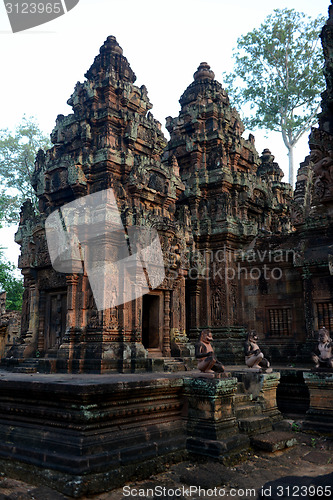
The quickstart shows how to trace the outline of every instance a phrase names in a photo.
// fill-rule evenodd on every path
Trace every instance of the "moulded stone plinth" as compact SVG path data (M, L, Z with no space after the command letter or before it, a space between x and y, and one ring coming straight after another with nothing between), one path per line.
M249 440L247 436L240 436L236 419L233 412L233 398L237 388L237 378L211 379L194 377L184 379L184 391L188 406L187 434L190 436L187 441L187 450L196 454L209 456L221 459L238 451L243 450L249 446Z
M306 420L304 423L304 428L313 428L322 432L333 433L333 372L311 372L307 373L304 373L304 380L309 389L310 397L310 407L306 414Z
M42 375L2 374L0 378L0 467L3 472L20 479L39 484L46 484L72 497L76 497L101 492L121 486L133 478L144 478L160 470L164 463L183 459L186 453L186 435L182 415L183 405L182 396L183 382L181 378L152 375Z
M227 437L237 432L237 424L232 407L233 396L237 389L237 379L233 378L220 379L194 378L184 378L184 385L185 395L188 402L188 424L187 426L188 434L194 437L202 437L208 439L218 439Z

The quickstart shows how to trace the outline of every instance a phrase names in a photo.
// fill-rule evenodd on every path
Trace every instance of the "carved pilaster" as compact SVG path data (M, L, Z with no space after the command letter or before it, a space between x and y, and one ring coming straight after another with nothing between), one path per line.
M39 326L38 331L39 329L38 338L38 350L43 352L44 348L44 340L45 326L46 304L46 294L44 290L41 290L39 296Z
M179 290L180 297L179 320L179 328L181 335L185 335L186 333L186 314L185 293L185 277L181 276L179 280L180 281Z
M66 333L63 342L67 342L70 340L71 334L77 330L78 326L78 320L77 322L79 312L77 309L77 291L78 279L79 279L77 274L73 274L66 276L67 288L67 303L66 326Z
M196 282L191 282L190 292L190 309L192 313L190 317L190 330L199 329L200 327L200 299L202 282L198 280L194 281Z
M132 326L131 341L134 342L141 342L141 336L140 331L141 333L142 326L140 323L140 310L142 310L142 297L141 297L133 301L132 302Z
M313 288L312 275L308 268L304 268L302 277L303 279L304 306L305 317L306 333L306 339L312 339L313 337L314 320L313 313Z
M166 356L170 356L171 352L170 347L170 291L166 290L164 294L164 325L163 346L163 355Z
M39 293L35 282L32 282L29 287L30 307L30 311L29 326L28 331L25 338L25 343L29 344L36 338L38 329L38 318L39 314L38 307L38 297Z

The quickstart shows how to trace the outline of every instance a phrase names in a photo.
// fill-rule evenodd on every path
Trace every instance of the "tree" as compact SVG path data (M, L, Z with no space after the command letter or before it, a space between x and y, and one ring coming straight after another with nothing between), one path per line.
M237 48L234 52L235 65L232 73L225 76L226 87L235 105L240 108L248 103L253 111L249 118L243 121L248 128L262 127L268 130L281 132L284 143L288 151L289 161L289 182L293 184L294 174L293 157L294 147L301 137L316 121L316 117L319 110L320 94L324 89L323 66L323 56L319 41L319 34L324 21L323 16L313 19L292 9L275 9L273 13L267 17L260 27L240 37L237 42Z
M10 262L6 261L0 248L0 291L7 291L6 306L7 310L21 310L22 306L23 290L24 290L23 285L22 279L15 276L14 272L16 267Z
M18 221L20 208L23 202L29 197L37 208L37 199L34 191L31 185L31 178L34 168L35 158L39 149L46 149L50 147L50 142L48 138L44 136L33 118L26 118L25 115L13 134L7 129L0 130L0 219L9 223Z

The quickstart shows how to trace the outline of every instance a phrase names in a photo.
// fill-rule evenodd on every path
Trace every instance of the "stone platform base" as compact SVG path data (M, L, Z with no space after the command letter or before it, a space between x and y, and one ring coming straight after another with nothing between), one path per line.
M74 374L102 374L125 373L170 372L185 371L195 369L197 363L195 359L189 358L177 358L173 357L155 358L111 359L81 359L66 359L49 357L47 358L5 358L1 359L1 368L16 373L38 373L55 374L59 373Z
M188 456L208 456L226 464L249 449L253 436L271 431L275 423L282 418L276 406L276 391L280 373L262 374L246 369L230 368L231 376L209 379L200 376L199 372L112 374L49 374L0 372L0 470L15 478L53 487L65 494L77 498L123 486L133 480L143 479L162 470L164 464L183 460Z
M313 430L333 436L333 372L324 372L321 370L304 373L304 380L309 390L310 398L310 406L306 414L306 418L303 424L303 429L308 429Z
M183 404L182 399L183 379L176 377L164 378L162 373L159 377L155 375L82 376L2 374L0 376L0 469L14 477L49 485L70 496L77 497L108 490L127 483L132 479L144 478L162 469L164 463L182 460L186 455L186 436L182 414Z

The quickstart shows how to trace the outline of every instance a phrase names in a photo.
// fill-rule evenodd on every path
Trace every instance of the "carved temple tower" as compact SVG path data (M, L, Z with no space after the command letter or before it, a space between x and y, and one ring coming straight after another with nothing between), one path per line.
M25 279L25 303L21 343L16 350L16 357L40 356L51 369L104 371L109 369L122 370L148 369L152 362L149 358L160 358L186 351L185 318L185 283L182 259L190 229L176 219L176 202L185 188L179 177L177 164L174 160L161 163L161 156L166 144L160 125L153 117L145 85L139 88L134 85L136 77L115 38L110 36L101 48L83 83L78 82L68 104L72 106L74 112L67 116L59 115L51 137L54 146L44 154L41 150L36 160L33 184L39 199L40 216L35 215L28 201L23 208L16 240L23 248L19 264ZM73 201L108 189L113 191L124 228L132 226L146 226L157 229L162 249L165 267L165 279L157 288L137 299L105 310L97 310L87 273L59 273L52 268L45 235L45 220L51 213ZM114 277L108 275L104 287L112 287Z
M181 179L187 188L181 202L189 209L194 240L187 283L188 333L193 340L201 328L212 327L215 339L219 341L224 359L240 362L243 356L241 340L244 336L244 304L241 293L241 280L237 258L240 250L245 249L260 234L275 231L288 231L288 212L292 194L291 186L281 182L283 173L267 149L259 159L252 134L246 141L242 136L244 127L236 110L230 106L228 96L207 63L201 63L194 75L194 80L180 97L181 111L177 118L167 118L167 127L171 137L166 153L167 158L176 157L179 166Z
M321 39L324 56L324 74L326 82L326 90L322 93L321 112L318 116L319 120L319 126L312 129L309 139L310 155L302 165L298 173L293 208L293 223L297 231L296 236L299 242L300 249L298 263L298 268L302 274L304 295L305 330L307 342L311 343L316 331L324 326L333 334L333 188L333 69L332 65L333 43L333 4L329 8L329 17L321 32Z

